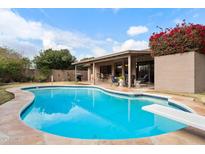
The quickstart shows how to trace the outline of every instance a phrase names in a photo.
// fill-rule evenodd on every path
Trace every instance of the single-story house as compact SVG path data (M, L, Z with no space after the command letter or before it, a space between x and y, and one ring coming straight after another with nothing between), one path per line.
M125 86L130 87L135 86L136 81L146 80L146 83L150 84L154 84L155 90L164 90L180 92L188 92L193 93L205 91L205 55L197 52L189 52L164 56L152 57L149 49L145 50L130 50L119 52L114 53L99 57L93 58L86 60L80 61L73 63L75 66L75 73L77 77L77 69L80 64L88 68L88 81L94 84L98 84L106 82L112 83L114 78L123 78Z

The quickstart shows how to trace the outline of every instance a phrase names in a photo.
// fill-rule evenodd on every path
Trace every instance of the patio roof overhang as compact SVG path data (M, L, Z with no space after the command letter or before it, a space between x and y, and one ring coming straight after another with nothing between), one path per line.
M94 58L87 60L80 61L72 63L72 65L88 65L92 63L95 63L107 61L119 59L128 57L129 55L136 56L150 55L150 49L145 49L147 50L128 50L120 52L116 52L116 53L109 54L102 56Z

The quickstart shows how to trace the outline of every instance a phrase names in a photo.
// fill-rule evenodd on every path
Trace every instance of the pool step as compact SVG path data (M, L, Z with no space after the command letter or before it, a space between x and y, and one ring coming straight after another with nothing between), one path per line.
M143 110L159 115L176 121L192 127L197 128L201 130L205 131L205 116L201 116L197 114L193 113L190 113L182 111L172 108L156 104L151 104L153 105L149 105L142 107Z

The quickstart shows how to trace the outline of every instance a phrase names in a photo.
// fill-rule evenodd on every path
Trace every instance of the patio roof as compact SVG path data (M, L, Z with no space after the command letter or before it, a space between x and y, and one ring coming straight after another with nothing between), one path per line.
M124 56L131 55L129 54L134 55L150 55L150 49L145 49L147 50L129 50L118 52L114 52L116 53L109 54L102 56L86 60L76 62L72 63L73 65L84 64L95 62L96 62L108 59L117 58L122 58Z

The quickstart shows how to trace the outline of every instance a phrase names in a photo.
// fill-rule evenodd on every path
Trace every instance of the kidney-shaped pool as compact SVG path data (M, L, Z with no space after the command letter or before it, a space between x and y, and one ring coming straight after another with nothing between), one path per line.
M138 96L134 95L127 95L112 93L105 90L94 87L72 87L57 87L25 88L23 89L34 93L35 97L33 102L21 112L21 119L28 125L33 128L49 133L70 138L91 139L104 139L108 140L113 139L122 139L139 138L157 135L175 131L186 127L185 125L169 119L142 110L142 106L150 105L155 103L171 107L167 99L163 99L141 95Z

